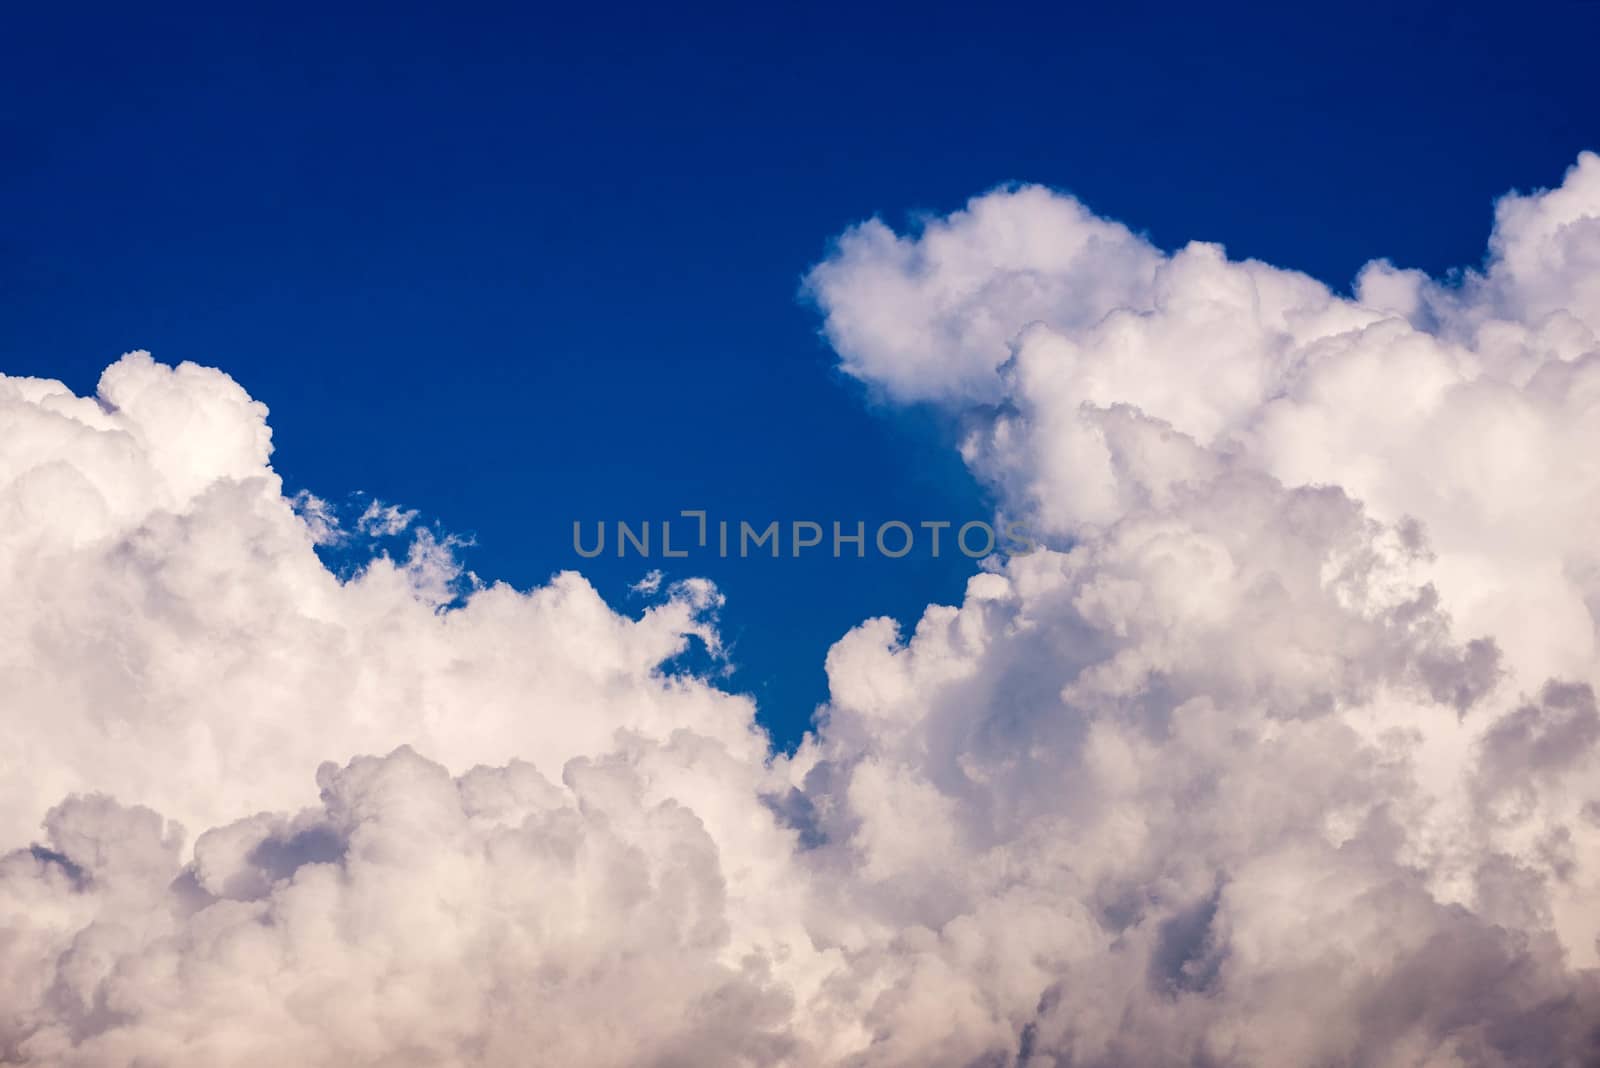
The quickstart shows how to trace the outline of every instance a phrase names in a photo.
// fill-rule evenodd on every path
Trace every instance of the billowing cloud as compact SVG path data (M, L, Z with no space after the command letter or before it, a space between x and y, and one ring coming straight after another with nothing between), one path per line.
M721 595L699 579L665 589L638 620L615 615L581 577L567 572L525 594L500 585L465 589L447 541L420 530L400 559L381 555L343 583L315 555L333 523L321 501L286 497L269 466L266 412L222 373L187 365L172 370L137 352L106 371L96 399L75 398L58 383L0 378L0 496L6 726L0 817L10 854L0 864L0 1061L46 1064L524 1064L531 1049L553 1064L768 1063L805 1054L790 1019L806 968L822 978L788 861L794 836L759 799L777 791L750 701L659 669L693 640L720 649L711 623Z
M904 238L870 222L846 235L809 282L848 370L897 399L939 401L967 419L966 460L1054 548L975 579L961 608L931 608L907 640L884 620L857 629L830 654L833 699L825 729L800 752L826 844L861 909L931 931L918 950L886 962L897 998L882 1027L910 1049L918 1032L945 1027L973 1061L1009 1048L1057 1064L1585 1064L1600 1060L1600 725L1595 709L1600 510L1600 158L1585 154L1558 190L1501 201L1485 267L1445 285L1383 263L1367 267L1349 298L1312 279L1197 244L1166 255L1044 189L998 190ZM982 1007L989 1034L938 1009L948 996ZM1026 233L1056 234L1056 259L1016 243ZM1098 288L1074 285L1097 254L1110 261ZM942 837L921 831L936 811Z
M45 1065L221 1064L926 1065L1590 1065L1600 1061L1600 739L1595 648L1600 531L1600 159L1585 155L1557 190L1501 201L1484 268L1444 283L1380 262L1344 297L1312 279L1196 244L1169 255L1069 198L1035 187L994 192L903 237L874 221L845 234L809 280L844 368L895 401L939 403L967 420L966 461L1050 546L973 577L961 606L930 606L908 635L888 619L863 622L829 652L830 703L794 755L771 754L750 701L664 667L692 640L717 651L718 592L702 581L637 587L652 604L637 618L616 614L574 573L523 592L463 576L446 539L413 527L409 548L341 581L316 556L336 524L320 500L288 497L271 469L266 412L221 372L125 356L86 399L51 381L0 378L0 704L12 743L0 760L0 1062ZM378 534L406 514L372 505Z

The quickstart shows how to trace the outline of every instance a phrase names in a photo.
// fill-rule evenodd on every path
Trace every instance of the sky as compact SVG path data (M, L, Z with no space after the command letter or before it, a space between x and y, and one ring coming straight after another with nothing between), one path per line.
M986 14L962 8L645 10L487 9L460 15L399 4L362 12L104 8L66 18L37 7L9 16L0 111L6 163L0 170L0 367L89 389L104 366L129 349L224 367L273 413L275 468L288 483L359 515L371 498L419 512L421 522L476 542L462 556L472 572L527 588L578 565L619 608L654 563L575 556L570 523L665 518L692 507L749 520L984 520L995 503L948 446L962 428L947 412L884 406L872 387L839 372L801 281L844 227L874 216L899 229L1007 181L1065 190L1170 250L1194 238L1311 274L1340 291L1375 256L1436 273L1478 263L1494 196L1554 179L1582 146L1600 143L1588 52L1598 18L1592 5L1540 5L1538 18L1507 20L1492 8L1438 4L1324 10L1125 5L1039 5ZM706 576L721 588L731 686L752 693L780 745L794 745L827 695L822 654L867 616L914 620L926 603L958 600L972 564L915 553L902 561L698 561L665 577Z
M81 11L14 14L0 49L0 903L0 1062L40 1068L433 1068L1126 1068L1592 1068L1600 1059L1600 118L1592 82L1593 7L1055 8L1031 10L576 11ZM737 559L581 557L572 523L661 520L688 508L733 521L1017 523L1030 553Z

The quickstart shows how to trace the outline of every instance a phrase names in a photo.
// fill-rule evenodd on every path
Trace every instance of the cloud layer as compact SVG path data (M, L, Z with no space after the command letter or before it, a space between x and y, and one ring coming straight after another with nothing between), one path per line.
M1034 187L994 191L906 236L873 221L845 233L808 281L843 367L896 402L941 404L966 420L965 459L1051 547L974 576L961 606L930 606L908 635L889 620L865 621L829 652L830 702L796 754L771 755L749 700L661 667L693 640L716 648L717 591L701 581L661 589L639 619L617 615L574 573L527 592L473 583L430 530L341 582L314 552L339 534L321 501L287 498L271 467L266 411L222 372L124 356L86 399L53 382L0 377L0 656L11 745L0 760L0 1062L43 1065L1146 1065L1581 1066L1600 1062L1600 721L1594 694L1600 585L1600 158L1585 154L1557 190L1501 200L1484 268L1441 283L1383 262L1368 265L1348 298L1310 278L1194 244L1169 255L1065 196ZM357 532L398 536L413 516L373 501Z

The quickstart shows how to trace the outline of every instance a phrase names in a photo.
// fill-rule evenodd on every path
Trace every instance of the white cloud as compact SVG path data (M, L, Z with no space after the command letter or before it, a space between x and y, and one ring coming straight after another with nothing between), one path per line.
M1022 187L977 198L950 218L928 220L918 239L899 238L877 219L855 227L839 237L835 254L811 271L806 289L827 311L825 333L851 375L883 386L895 400L914 401L962 395L993 396L998 388L996 369L1006 358L1006 342L1021 325L1052 316L1069 325L1092 323L1136 294L1149 292L1160 255L1120 224L1098 218L1077 201L1036 187Z
M414 509L404 509L394 504L386 505L380 501L372 499L358 520L358 529L370 537L394 537L408 528L419 513Z
M859 907L939 932L924 952L946 970L941 998L984 1003L997 1035L1031 1034L1030 1049L1068 1063L1578 1064L1595 1059L1600 880L1600 764L1595 715L1600 426L1600 160L1586 154L1558 190L1502 201L1486 267L1448 288L1383 264L1365 270L1352 300L1306 277L1194 244L1168 256L1117 230L1103 287L1075 289L1076 258L1047 261L1011 243L1016 233L1057 234L1064 250L1105 225L1069 199L1036 189L993 193L905 238L872 223L847 236L811 280L847 369L899 399L936 399L967 419L966 460L1054 548L977 579L961 609L931 608L905 645L879 622L862 627L833 649L828 728L796 761L813 778L810 807ZM992 973L952 963L966 947L1004 946L1018 921L995 903L1021 899L1043 907L1076 938L1008 1003ZM999 1049L980 1027L939 1014L933 999L890 1029L957 1027L973 1059ZM886 962L896 997L913 1006L933 964L912 954ZM1033 954L1007 960L1013 979L1050 951L1042 938ZM954 826L932 838L920 821L932 811Z
M335 508L326 501L305 490L299 490L290 500L291 505L306 525L314 543L318 545L335 545L344 541L347 535L342 529Z
M1368 268L1350 299L1308 278L1195 245L1169 256L1069 199L1036 188L996 192L906 238L874 222L844 237L811 281L846 369L900 401L936 400L971 421L967 460L1053 546L973 578L961 606L931 606L907 637L888 620L866 621L832 648L823 725L792 757L771 757L748 700L661 668L697 637L717 654L714 587L679 581L637 619L616 614L574 573L526 593L464 576L447 540L422 531L342 584L316 558L327 509L282 495L263 409L222 373L130 355L107 371L96 400L39 380L0 378L0 709L10 730L0 787L0 917L0 1061L28 1064L506 1064L659 1065L1590 1065L1600 1056L1600 714L1596 713L1597 491L1600 163L1586 155L1560 190L1502 201L1486 267L1448 288L1387 264Z
M655 666L709 631L702 618L715 592L689 585L633 622L614 615L580 576L568 573L525 595L498 584L472 592L462 610L438 615L434 609L454 598L460 573L448 541L420 531L401 560L379 555L347 585L335 580L314 554L316 526L296 514L260 449L253 469L219 471L209 486L163 498L164 507L122 505L112 495L129 482L162 488L174 483L159 454L140 447L165 432L124 409L107 414L92 401L28 403L9 379L0 388L9 444L0 511L16 517L0 540L0 569L13 610L3 617L7 718L20 736L0 788L8 838L28 835L45 808L71 790L98 790L149 805L192 828L316 799L308 775L322 761L409 744L456 769L519 754L556 770L574 756L602 751L619 729L660 737L679 729L699 730L749 756L764 751L748 702L705 687L673 687L654 677ZM187 365L174 373L137 354L108 370L106 379L136 389L136 376L192 383L187 465L223 458L229 440L267 441L264 416L225 375ZM221 426L215 442L204 433L227 412L250 426Z

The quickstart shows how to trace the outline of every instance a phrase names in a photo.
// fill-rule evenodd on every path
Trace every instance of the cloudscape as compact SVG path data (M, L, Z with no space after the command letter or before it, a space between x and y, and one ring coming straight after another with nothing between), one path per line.
M1440 277L1377 259L1344 295L1312 277L1196 242L1172 250L1050 187L1008 184L900 229L876 218L841 230L802 284L839 369L881 405L939 411L1000 521L1024 524L1040 548L973 567L963 598L908 622L865 618L826 651L827 699L793 751L770 743L757 700L681 654L724 656L724 593L704 578L655 575L620 611L572 569L526 590L466 570L460 542L383 501L349 517L278 475L269 410L227 371L135 350L109 365L90 396L43 377L0 377L0 762L0 1063L27 1065L1073 1066L1592 1066L1600 1063L1600 465L1600 155L1499 199L1482 264ZM390 538L345 568L326 550Z

